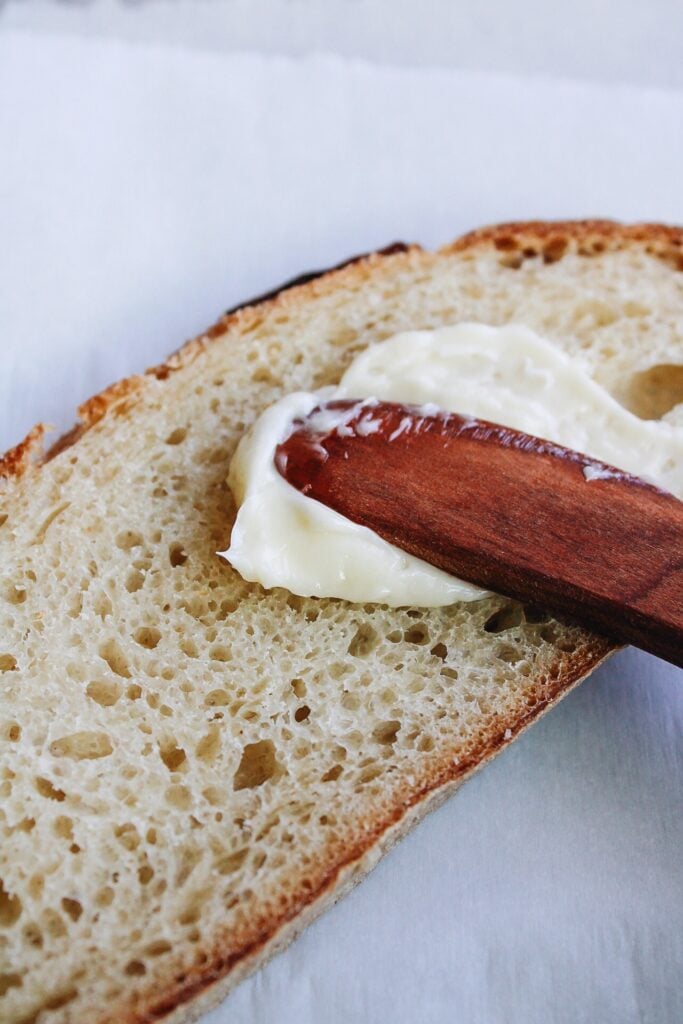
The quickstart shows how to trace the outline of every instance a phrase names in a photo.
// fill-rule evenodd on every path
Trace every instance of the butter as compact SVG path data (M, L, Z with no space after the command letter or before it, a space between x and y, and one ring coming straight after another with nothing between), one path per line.
M283 587L301 596L336 597L355 602L379 602L395 607L409 605L432 607L481 598L485 592L399 550L373 533L296 490L276 471L274 449L289 436L294 419L305 417L319 404L336 398L359 399L369 409L360 432L378 428L372 417L372 399L423 405L426 413L439 408L496 422L571 448L650 481L679 495L683 489L683 432L666 423L640 420L622 407L563 352L523 326L490 327L481 324L465 323L436 330L405 332L362 352L346 371L338 387L290 394L265 411L239 445L230 468L229 483L239 507L230 545L224 556L244 578L268 588ZM343 427L345 414L322 412L319 428Z

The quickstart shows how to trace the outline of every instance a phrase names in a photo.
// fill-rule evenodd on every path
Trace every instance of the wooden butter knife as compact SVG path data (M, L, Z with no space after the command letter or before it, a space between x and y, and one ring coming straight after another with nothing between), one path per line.
M584 455L503 426L426 407L334 401L313 412L276 451L277 470L297 489L370 529L398 547L462 579L575 620L616 641L633 644L683 668L683 502L647 482Z

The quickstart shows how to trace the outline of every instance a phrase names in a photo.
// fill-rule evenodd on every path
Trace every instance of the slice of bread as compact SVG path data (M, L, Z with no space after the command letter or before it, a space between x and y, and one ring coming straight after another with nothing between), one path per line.
M160 367L111 387L80 408L81 424L42 457L39 428L0 463L0 793L0 1021L42 1024L193 1020L358 880L399 836L601 662L612 650L606 641L500 598L428 611L305 599L247 584L215 554L227 546L235 510L225 480L234 445L259 412L285 391L334 383L357 351L397 331L469 320L524 323L571 353L620 400L642 415L660 415L682 397L683 231L657 226L624 227L604 222L509 225L474 233L435 253L398 245L234 311Z

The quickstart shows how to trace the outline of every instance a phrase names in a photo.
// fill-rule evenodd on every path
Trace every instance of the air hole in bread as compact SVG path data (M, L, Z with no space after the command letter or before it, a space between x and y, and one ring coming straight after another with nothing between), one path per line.
M69 506L71 502L64 502L50 511L50 512L43 520L35 536L33 543L37 545L43 542L49 528L52 524Z
M2 585L2 595L9 604L16 605L21 605L26 601L27 593L25 586L19 583L14 583L10 581L5 581Z
M170 545L169 550L169 560L172 567L178 567L184 565L187 561L188 556L181 543L175 542Z
M397 735L401 727L401 722L398 720L388 720L378 724L373 731L373 739L380 744L392 745L396 741Z
M334 662L329 665L328 670L329 676L333 679L338 680L353 672L353 666L345 662Z
M650 420L660 419L667 413L683 402L683 364L666 363L653 366L631 378L621 397L622 404L641 419Z
M37 777L35 781L36 790L42 797L60 802L64 801L66 796L65 792L55 786L47 779L43 777Z
M136 643L145 648L151 650L156 648L161 638L161 633L156 627L141 627L134 632L133 637Z
M125 974L132 977L141 976L146 974L146 968L144 963L140 960L132 960L125 966Z
M128 529L119 532L116 536L115 541L116 545L120 550L129 551L135 548L143 545L143 538L138 532Z
M265 366L260 366L252 373L251 378L254 383L266 384L274 387L279 384L278 378L273 374L269 367Z
M186 786L180 785L172 785L166 790L165 797L168 804L181 810L189 810L192 804L192 796L190 791Z
M429 627L423 622L418 622L403 632L403 637L406 643L422 646L428 643L430 639Z
M3 879L0 879L0 928L7 928L14 925L21 915L22 911L22 903L19 897L5 890Z
M35 923L31 922L24 926L23 933L23 938L29 946L35 949L40 949L43 945L43 937L39 927Z
M220 603L216 616L219 621L225 621L229 615L236 611L239 606L239 602L235 600L227 598L224 598Z
M0 998L4 996L10 989L21 987L23 980L20 974L16 973L0 973Z
M233 780L233 790L237 790L257 788L275 776L278 771L279 767L273 742L269 740L263 740L245 745L241 759Z
M199 658L199 650L195 642L191 640L182 640L179 645L182 652L188 657L194 659Z
M109 639L101 644L99 648L99 654L108 665L112 672L119 676L126 678L130 678L131 674L126 657L119 644L115 639Z
M298 698L303 698L306 694L306 685L303 679L297 677L297 678L292 679L290 684L293 692Z
M30 898L37 901L41 898L44 890L45 882L44 874L36 873L30 876L28 887L28 893Z
M126 576L125 585L126 590L130 593L134 593L138 591L143 587L145 580L143 573L137 569L131 569Z
M220 730L218 726L212 725L207 732L198 743L195 752L197 758L205 762L209 763L215 760L220 750Z
M251 866L252 870L256 871L260 870L266 862L267 858L267 853L263 850L257 850L254 854L252 859Z
M550 614L545 610L533 605L526 605L524 608L524 617L527 623L532 624L540 624L548 622L550 618Z
M179 445L186 439L188 431L183 427L177 427L165 438L165 443L172 446Z
M0 736L5 739L11 742L17 742L21 737L21 726L16 722L6 722L0 729Z
M17 660L13 655L5 653L6 654L0 654L0 672L14 671L17 667Z
M154 869L148 864L144 864L138 868L138 879L141 885L146 886L154 878Z
M364 658L368 656L377 646L379 642L379 637L373 626L368 623L363 623L358 628L348 646L348 653L354 657Z
M172 944L166 940L157 940L146 947L144 951L145 955L151 957L157 957L166 954L172 950Z
M79 663L71 662L67 665L66 670L67 676L71 679L77 682L85 682L86 676L85 666Z
M184 749L176 744L175 741L168 741L160 746L160 756L167 769L172 772L179 771L186 761L186 754Z
M87 696L102 707L109 707L114 706L121 696L121 689L120 685L112 681L102 681L96 680L89 683L86 689Z
M114 889L110 886L105 886L98 890L95 896L95 903L99 908L108 908L113 902L115 894Z
M70 917L73 922L77 922L83 913L83 909L81 903L77 900L69 898L62 898L61 903L64 912Z
M209 707L214 707L227 706L230 702L230 696L226 690L221 688L219 688L211 691L207 694L204 700L205 705Z
M499 633L513 628L522 624L524 620L524 608L517 602L510 602L505 604L495 612L489 616L484 624L485 631L491 633Z
M54 833L60 838L70 841L73 839L73 824L72 819L66 816L60 815L55 820L53 827Z
M203 850L196 846L188 846L182 848L180 852L178 868L175 876L174 883L176 888L181 888L186 882L203 856Z
M100 593L94 598L93 605L93 611L104 620L108 616L112 614L112 603L106 594Z
M83 760L96 759L108 756L114 751L109 737L106 733L86 730L67 735L53 741L48 748L53 757L64 757L76 760Z
M560 634L561 634L562 628L558 623L551 621L540 630L540 637L547 643L554 644Z
M214 863L214 867L219 874L224 875L229 875L237 871L243 864L248 854L248 848L244 848L239 850L219 856Z
M64 1007L75 1000L78 994L78 990L75 986L70 988L61 990L46 1000L40 1008L35 1018L37 1020L41 1011L52 1011L60 1009ZM28 1024L31 1024L32 1018L29 1018Z
M361 701L358 695L353 692L346 691L342 696L341 701L341 706L346 710L353 712L358 711L361 706Z
M613 305L607 302L592 298L588 298L583 301L577 303L572 313L575 322L583 331L587 328L596 329L606 328L616 322L618 315Z
M495 650L495 655L499 660L509 664L515 664L523 658L523 654L519 647L508 643L506 644L499 644Z
M178 919L179 923L184 926L193 925L200 921L202 910L202 906L208 895L207 891L198 890L190 896L184 909L181 913Z

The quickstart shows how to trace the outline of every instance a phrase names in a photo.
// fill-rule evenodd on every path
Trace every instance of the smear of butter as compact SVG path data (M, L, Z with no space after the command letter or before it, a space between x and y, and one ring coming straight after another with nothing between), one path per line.
M303 496L280 476L273 463L275 447L290 434L293 420L307 415L317 404L337 398L375 399L423 405L486 419L558 443L649 480L679 496L683 491L683 432L666 423L642 421L623 408L564 353L528 329L514 325L495 328L479 324L465 323L430 331L405 332L365 350L353 362L337 387L288 395L264 412L238 446L230 470L229 482L239 508L226 558L244 578L269 588L282 587L302 596L337 597L356 602L378 602L393 605L439 606L481 598L485 591L459 580L390 545L368 529L350 521L315 500ZM361 430L373 431L371 400Z

